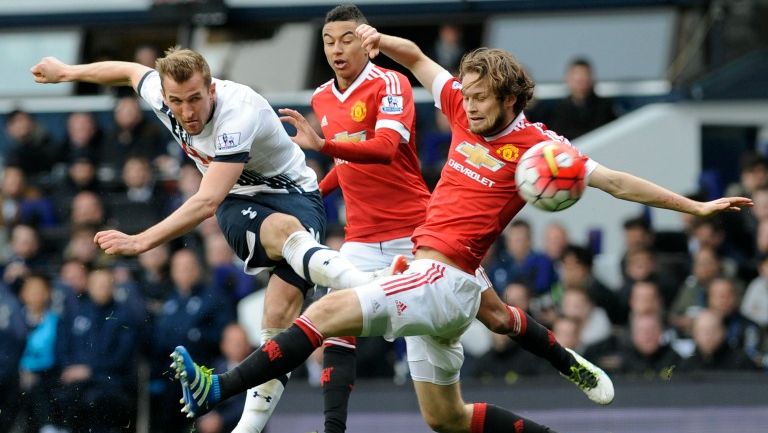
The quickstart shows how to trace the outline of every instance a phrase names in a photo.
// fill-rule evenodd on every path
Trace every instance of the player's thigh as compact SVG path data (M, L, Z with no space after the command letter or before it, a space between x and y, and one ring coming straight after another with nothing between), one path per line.
M470 432L472 406L465 404L461 396L460 384L458 382L450 385L439 385L427 382L414 382L414 388L416 392L422 417L425 421L434 431L443 432Z
M262 329L271 328L287 328L299 314L304 300L304 292L293 284L287 282L274 273L270 278L266 290L263 308L262 325Z
M271 258L261 242L262 225L273 216L285 215L290 218L298 219L301 225L318 239L323 239L325 235L326 221L321 199L317 193L308 193L304 194L264 194L253 196L230 195L221 204L215 213L223 233L229 244L241 260L245 263L244 270L247 274L255 275L265 270L272 271L285 281L297 287L305 293L311 286L294 272L283 259Z
M414 382L425 382L437 385L450 385L460 382L460 371L464 361L463 347L458 338L449 340L427 335L405 336L407 348L407 358L411 377Z
M352 289L346 289L342 290L336 290L324 296L310 305L304 314L324 337L333 337L353 335L360 335L363 324L363 315L360 302L356 291Z
M479 286L474 276L465 273L460 270L432 260L414 260L406 273L389 277L379 280L374 284L365 285L354 289L358 293L364 318L363 331L362 336L383 336L389 340L399 336L428 335L438 336L447 339L457 339L466 329L475 317L479 303Z
M409 260L413 260L413 244L409 237L400 238L379 242L359 242L353 241L344 243L340 250L341 254L349 260L354 266L363 271L373 271L387 267L391 264L394 257L398 255L405 255Z

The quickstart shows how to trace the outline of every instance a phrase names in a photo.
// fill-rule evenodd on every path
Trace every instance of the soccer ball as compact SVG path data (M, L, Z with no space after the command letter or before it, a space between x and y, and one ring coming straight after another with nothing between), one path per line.
M565 143L554 141L548 141L537 144L525 152L518 163L515 175L515 179L520 196L533 205L543 210L552 212L564 210L577 202L584 192L585 186L586 162L587 158L579 154L576 149Z

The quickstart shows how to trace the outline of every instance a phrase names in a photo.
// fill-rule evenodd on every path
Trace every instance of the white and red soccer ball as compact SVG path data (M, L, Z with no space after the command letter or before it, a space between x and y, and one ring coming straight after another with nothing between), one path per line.
M525 152L518 163L515 175L516 182L520 196L529 203L543 210L552 212L564 210L577 202L585 191L586 164L587 158L580 154L573 146L557 141L548 141L537 144Z

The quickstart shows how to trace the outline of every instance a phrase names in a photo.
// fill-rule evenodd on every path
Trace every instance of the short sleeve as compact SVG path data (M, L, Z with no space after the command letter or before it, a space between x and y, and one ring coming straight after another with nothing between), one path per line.
M412 89L410 83L406 77L394 71L388 71L384 73L383 81L384 83L377 95L378 102L377 113L377 118L375 129L386 128L395 130L401 137L401 142L409 142L412 131L409 129L414 125L415 111Z
M442 70L435 78L432 84L432 94L435 102L435 106L443 112L451 123L455 118L464 112L462 105L463 101L462 86L460 82L446 70Z
M260 109L247 104L236 105L236 110L232 110L228 113L222 113L221 120L217 126L214 146L215 160L227 160L232 159L224 157L240 154L249 154L253 143L258 140L261 135L270 135L264 131L266 123L270 123L268 119L264 117L267 110Z
M160 77L158 72L154 70L150 70L141 79L136 89L141 98L147 102L153 110L160 111L164 104Z

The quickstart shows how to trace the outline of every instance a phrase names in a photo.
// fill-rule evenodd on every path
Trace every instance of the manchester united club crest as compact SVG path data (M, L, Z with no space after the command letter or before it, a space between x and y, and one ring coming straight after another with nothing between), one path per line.
M519 157L520 152L518 148L511 144L506 144L501 147L497 149L495 153L505 161L512 162L516 161Z
M365 119L367 112L366 104L362 101L358 101L354 103L351 109L350 115L352 119L357 122L361 122Z

